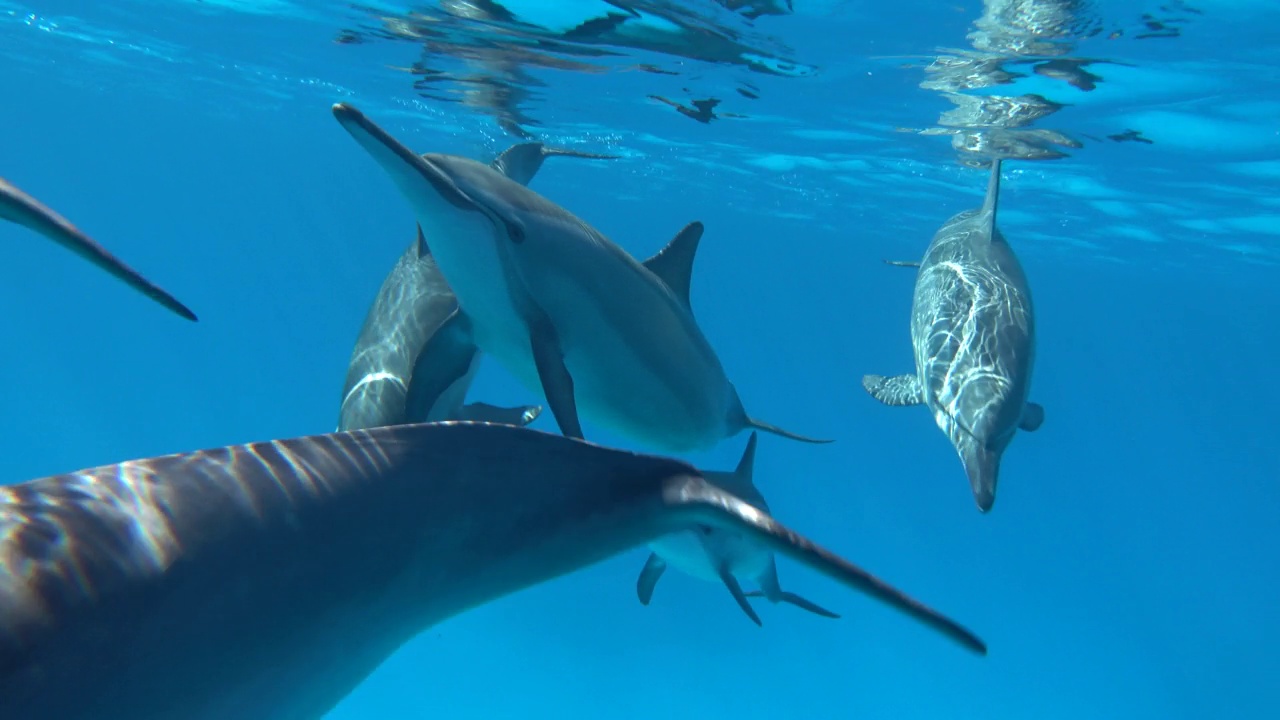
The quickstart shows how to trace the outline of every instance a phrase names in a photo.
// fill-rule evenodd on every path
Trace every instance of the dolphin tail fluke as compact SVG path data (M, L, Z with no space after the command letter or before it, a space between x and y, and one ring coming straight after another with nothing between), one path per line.
M904 374L891 377L871 374L864 376L862 380L863 387L872 397L886 405L893 406L907 406L920 404L924 402L923 391L917 375L913 374Z
M859 591L913 618L977 654L987 655L986 644L976 635L953 620L893 587L861 568L793 531L765 513L697 476L682 476L669 479L664 490L664 499L669 506L686 508L690 514L685 522L696 522L745 533L773 549L852 589Z
M753 428L786 438L803 442L815 444L824 444L833 442L833 439L822 439L814 438L794 433L768 423L754 419L748 416L745 421L747 427Z
M885 259L881 259L885 264L893 266L904 267L919 268L921 262L915 261L893 260Z
M4 218L38 233L80 256L181 317L197 322L197 316L173 296L143 276L86 235L61 215L10 183L0 177L0 218Z
M1044 407L1034 402L1028 402L1024 407L1023 414L1019 424L1019 429L1029 432L1033 432L1039 429L1044 420Z
M510 407L502 407L480 402L475 402L464 406L458 411L454 419L466 421L481 422L518 426L528 425L542 413L542 405L530 405Z

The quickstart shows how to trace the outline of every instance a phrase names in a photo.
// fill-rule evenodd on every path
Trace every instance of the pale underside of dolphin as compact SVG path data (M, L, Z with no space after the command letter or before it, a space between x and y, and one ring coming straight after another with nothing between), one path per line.
M490 166L457 156L413 153L354 108L340 103L332 108L337 120L386 172L411 205L441 271L461 307L430 341L463 350L476 347L494 357L529 389L541 392L564 435L583 438L580 416L658 450L680 452L707 448L750 426L799 440L818 442L748 417L716 354L694 320L688 297L694 255L703 230L701 223L690 223L667 247L642 264L580 218ZM433 387L425 396L434 397L442 391ZM459 377L467 365L457 361Z
M451 422L387 427L219 448L122 463L0 487L0 717L70 720L104 717L201 720L265 717L307 720L322 717L402 644L437 623L489 601L596 563L667 533L698 525L747 533L764 545L903 612L975 653L986 655L986 645L970 631L776 522L767 514L707 482L693 467L677 460L613 450L554 434L497 424Z
M786 602L816 614L831 618L840 618L836 614L802 597L781 588L772 549L749 534L705 525L698 525L691 529L665 536L648 544L652 551L637 580L637 594L641 603L647 606L650 602L656 585L669 564L697 577L722 582L742 610L758 627L763 623L748 601L748 597L763 597L773 603ZM737 468L732 472L701 471L701 475L712 485L733 495L761 511L768 513L769 507L753 481L754 458L758 433L752 432ZM761 589L744 593L738 577L755 581Z
M917 372L895 376L865 375L862 383L867 392L884 404L899 406L925 404L957 451L968 476L974 501L981 512L989 512L994 502L1002 454L1017 430L1034 431L1043 424L1044 408L1028 400L1035 352L1034 317L1030 288L1016 256L996 225L1001 163L997 158L992 164L983 207L956 214L937 232L921 262L885 261L889 264L918 267L912 310L911 334Z
M6 180L0 177L0 218L19 224L44 236L85 259L176 314L191 321L198 320L194 313L170 294L127 265L85 234L61 215Z
M500 407L481 402L462 405L479 366L479 350L472 345L459 348L439 342L426 351L432 337L457 309L457 301L431 255L429 244L418 226L416 238L404 252L386 278L366 316L351 357L343 390L337 430L341 431L400 424L455 419L526 425L541 413L541 406ZM560 156L614 160L616 156L592 154L532 142L513 145L492 161L491 166L524 185L534 177L547 157ZM417 394L411 401L407 393L415 377Z

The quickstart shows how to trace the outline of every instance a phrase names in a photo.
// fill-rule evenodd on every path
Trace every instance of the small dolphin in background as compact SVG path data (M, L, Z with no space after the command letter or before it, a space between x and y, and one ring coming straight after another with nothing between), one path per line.
M455 419L527 425L541 413L541 406L498 407L484 403L462 404L479 367L479 351L469 340L455 348L456 334L444 336L433 345L430 341L457 309L457 301L438 268L419 225L415 241L406 249L383 283L361 329L351 357L343 391L338 431L400 424ZM550 147L535 142L512 145L492 162L491 166L523 185L532 179L546 158L554 155L598 159L614 159L618 156L594 154ZM417 396L408 395L411 385Z
M86 235L62 216L6 180L0 177L0 218L19 224L44 236L87 260L178 315L192 321L197 321L197 316L181 302L134 270Z
M439 154L415 155L352 106L337 103L332 111L339 122L385 171L408 201L460 306L429 343L446 342L459 351L472 345L493 356L529 389L542 391L563 435L582 439L580 416L657 449L676 452L704 449L748 427L808 442L825 442L800 436L748 417L716 354L695 321L689 302L692 263L703 229L701 223L690 223L661 251L642 264L581 219L494 168L463 157ZM460 376L467 366L459 360L453 364ZM432 388L424 397L439 396L442 391Z
M975 501L981 513L989 511L994 502L1001 457L1017 430L1035 431L1043 424L1044 409L1029 399L1035 350L1034 315L1030 288L1016 256L996 225L1001 159L993 159L985 200L980 209L961 212L949 219L935 235L919 266L912 305L911 334L917 372L890 377L868 374L862 379L865 390L884 404L901 406L925 403L957 451L968 476Z
M706 525L698 525L691 529L665 536L649 544L652 551L637 581L637 594L642 604L649 605L656 584L670 563L688 574L707 580L723 582L747 617L758 625L763 624L748 601L748 597L764 597L773 603L786 602L822 616L836 618L840 616L799 596L781 589L773 553L770 547L750 534ZM769 507L752 480L757 433L753 431L735 472L700 472L708 483L729 493L763 512L769 512ZM737 578L754 580L762 589L744 594Z
M407 641L439 622L499 598L596 563L663 535L701 525L738 532L911 616L977 654L987 653L983 641L958 624L781 525L767 514L705 480L696 469L681 461L610 449L549 433L497 424L447 422L379 428L209 449L111 465L0 487L0 717L69 720L109 717L151 720L319 719Z

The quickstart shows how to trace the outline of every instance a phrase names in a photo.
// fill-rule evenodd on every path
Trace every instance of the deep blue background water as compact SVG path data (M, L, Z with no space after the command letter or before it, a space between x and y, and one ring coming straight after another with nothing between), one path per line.
M589 108L575 92L637 82L631 75L562 79L544 108L548 135L583 149L627 152L613 163L552 158L532 184L643 258L693 218L707 224L693 286L693 308L752 414L802 433L836 438L820 448L762 435L755 477L779 518L980 632L992 653L976 659L877 605L782 559L782 585L844 615L834 622L784 606L761 605L762 629L745 620L723 588L670 571L647 608L633 592L645 549L485 606L430 630L402 649L330 715L336 720L371 717L1138 718L1272 717L1280 697L1280 502L1277 375L1278 84L1254 82L1277 65L1258 28L1280 29L1280 15L1263 3L1200 3L1206 18L1172 41L1122 46L1136 67L1053 119L1065 130L1117 132L1136 118L1156 144L1092 143L1063 161L1006 164L1001 223L1033 282L1040 335L1033 397L1047 408L1042 430L1019 435L1005 456L998 500L990 516L975 511L956 456L924 410L883 408L859 388L861 374L908 372L911 271L881 265L881 257L916 257L945 218L976 203L986 174L957 166L946 139L891 133L894 125L929 126L946 104L915 86L920 76L867 58L960 45L977 6L960 3L928 24L914 7L803 10L776 22L789 42L809 49L823 76L772 82L756 120L702 125L626 97ZM180 322L82 261L14 226L0 227L5 401L5 483L148 455L333 430L350 346L382 278L412 236L412 220L394 187L330 117L331 102L351 101L413 147L487 159L512 141L485 119L415 99L405 80L382 66L407 62L408 47L333 45L343 6L272 16L178 4L0 3L0 173L51 205L196 310L200 324ZM538 401L489 361L471 396L505 404ZM709 468L731 468L746 442L745 433L690 459ZM59 22L55 33L23 19L29 11ZM1124 19L1146 6L1102 4ZM628 441L596 432L595 440L630 448ZM548 412L534 427L555 430Z

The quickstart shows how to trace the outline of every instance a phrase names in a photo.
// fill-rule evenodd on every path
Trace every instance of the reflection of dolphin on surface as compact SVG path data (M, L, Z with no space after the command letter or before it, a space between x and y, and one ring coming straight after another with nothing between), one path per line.
M1001 457L1017 430L1035 431L1043 421L1043 407L1028 401L1035 353L1034 315L1030 288L1017 258L996 225L1001 159L993 160L983 207L956 214L936 233L919 266L912 307L911 332L917 372L891 377L868 375L863 378L864 388L875 398L888 405L925 404L957 450L969 478L974 499L981 511L989 511L994 502Z
M547 433L496 424L442 423L378 428L213 449L122 463L0 487L0 717L68 720L111 716L134 720L286 717L301 720L320 718L402 645L428 627L497 598L577 570L671 532L697 525L740 531L821 573L894 607L975 652L985 654L984 642L960 626L776 522L767 514L710 484L685 462L609 449Z
M667 535L648 544L652 550L637 581L637 594L643 604L648 605L657 582L670 564L696 577L723 583L745 614L758 625L763 624L746 598L753 596L763 597L774 603L786 602L819 615L835 619L839 616L795 594L781 589L772 549L748 533L702 525L696 525L690 529ZM769 507L753 481L753 471L757 434L753 431L735 472L700 472L707 482L731 494L763 512L769 512ZM757 591L744 593L737 578L754 580L761 588Z
M693 261L702 232L702 223L690 223L661 251L642 264L577 216L494 168L464 157L431 153L419 157L350 105L336 104L332 110L339 123L381 167L405 197L430 244L432 253L461 306L433 337L424 352L433 352L436 345L451 347L456 378L462 376L476 347L495 358L529 389L541 391L563 434L583 438L579 415L656 449L678 452L705 448L746 428L756 428L801 441L818 442L751 418L693 315L689 299ZM424 396L437 397L441 391L432 387ZM449 380L442 371L436 382Z
M0 218L19 224L42 235L87 260L173 312L189 320L196 321L197 317L193 312L171 295L144 277L86 235L62 216L12 184L0 177Z
M438 268L420 228L418 234L385 279L364 322L351 357L343 392L338 431L400 424L455 419L526 425L540 414L541 406L498 407L483 403L462 404L479 366L479 351L473 346L455 348L437 343L431 352L426 351L433 337L457 308L457 301ZM490 165L517 182L527 185L547 157L556 155L609 160L617 156L592 154L533 143L515 144L497 157ZM408 396L411 385L417 392L415 397ZM456 364L466 366L459 376ZM448 377L435 377L444 372Z

